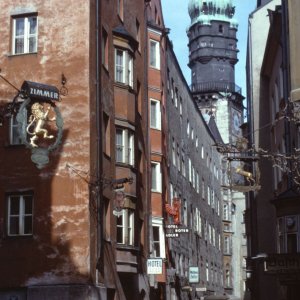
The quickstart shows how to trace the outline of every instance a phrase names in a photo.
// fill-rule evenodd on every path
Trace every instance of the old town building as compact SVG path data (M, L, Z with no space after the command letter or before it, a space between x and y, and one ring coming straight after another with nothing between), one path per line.
M145 3L133 1L48 1L31 1L0 2L1 33L0 54L1 67L0 90L1 113L0 146L1 173L0 190L0 265L0 299L132 299L140 295L147 298L149 287L145 269L145 260L148 255L149 168L148 137L148 108L146 104L145 77L146 54L145 21ZM34 126L34 114L37 108L41 113L40 128ZM30 92L30 85L37 89L41 98ZM26 127L33 136L29 139L25 131ZM61 96L58 102L55 96L58 92ZM45 134L44 127L52 134Z
M284 299L293 300L299 298L299 250L299 183L298 178L299 160L298 156L299 140L298 134L299 114L299 82L297 58L299 51L299 44L298 31L299 18L296 12L300 9L298 1L278 1L274 0L267 3L258 3L257 9L249 16L249 43L247 60L249 121L251 125L252 141L258 161L254 166L254 170L260 177L261 190L249 195L249 199L246 216L247 232L249 243L247 269L248 278L247 285L250 299Z
M191 54L190 65L194 78L191 91L182 74L164 23L160 0L135 0L49 1L25 0L0 3L0 240L0 299L36 300L45 299L90 299L113 300L140 299L226 299L225 293L235 295L237 278L241 272L239 267L243 254L236 255L233 248L241 249L240 236L243 231L241 223L243 196L222 187L228 182L223 157L218 151L220 144L232 143L241 135L240 126L242 118L241 94L234 84L234 65L237 61L236 38L236 25L230 0L222 19L209 20L207 13L199 15L208 23L198 25L195 12L190 11L193 21L189 29ZM204 64L201 50L216 61L218 70L227 76L228 83L221 82L223 77L210 78L212 63ZM202 82L206 77L213 86ZM197 68L203 63L208 69ZM206 40L207 35L213 37L213 41Z
M200 297L212 295L219 296L223 295L223 270L222 221L223 201L221 193L221 180L222 176L221 163L221 156L215 147L216 141L210 129L204 120L199 109L194 102L188 86L182 74L170 41L167 48L167 97L166 107L168 128L168 152L169 188L170 192L169 203L173 208L178 198L181 204L180 225L170 213L168 217L167 227L176 224L179 230L178 236L168 235L169 263L168 270L169 274L168 278L169 290L172 299L200 299ZM198 278L192 280L191 272L198 273Z
M215 122L221 138L218 142L235 148L242 135L241 126L243 122L243 97L240 89L235 83L235 65L238 60L237 56L238 52L236 35L239 22L234 18L235 10L232 0L222 1L207 1L189 0L189 12L191 23L188 29L189 47L189 66L191 70L191 92L195 101L208 124ZM244 237L245 231L243 221L243 215L245 208L245 197L243 193L242 179L239 179L239 190L233 183L236 176L236 170L239 168L243 169L243 165L233 160L222 165L222 171L224 175L222 182L222 196L224 203L223 223L224 227L223 241L224 245L224 286L227 292L232 298L236 297L241 298L244 292L244 281L245 273L243 265L246 254L246 245ZM224 152L224 163L228 153Z

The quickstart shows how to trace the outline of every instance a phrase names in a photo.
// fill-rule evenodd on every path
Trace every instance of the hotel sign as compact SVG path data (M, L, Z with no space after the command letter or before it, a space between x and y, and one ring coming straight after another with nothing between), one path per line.
M28 81L24 81L22 85L21 90L24 94L27 97L38 100L47 101L59 101L59 90L54 86L39 83Z
M199 275L199 267L189 267L189 283L199 283L200 280Z
M163 263L162 258L158 258L152 259L152 258L147 260L147 274L155 274L153 275L162 274L163 272Z
M265 273L276 274L299 273L300 273L300 255L294 254L272 254L274 255L269 255L265 260Z

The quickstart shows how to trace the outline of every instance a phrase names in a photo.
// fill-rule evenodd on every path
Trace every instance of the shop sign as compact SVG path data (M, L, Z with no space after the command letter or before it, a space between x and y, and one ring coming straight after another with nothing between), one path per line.
M24 93L26 97L28 97L32 99L40 99L44 101L59 101L59 93L58 89L54 86L28 81L24 81L21 88L22 93Z
M156 258L154 259L152 258L147 260L147 274L155 274L153 275L162 274L163 272L163 263L162 258Z
M199 275L199 267L189 267L189 283L199 283L200 280Z

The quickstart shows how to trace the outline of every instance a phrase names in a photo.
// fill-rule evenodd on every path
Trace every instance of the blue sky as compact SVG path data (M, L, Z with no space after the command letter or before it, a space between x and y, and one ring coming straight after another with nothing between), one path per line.
M162 3L165 26L171 29L169 36L173 43L175 53L188 83L190 84L190 70L187 65L188 61L188 39L185 31L190 23L190 18L188 14L188 4L189 0L161 0ZM239 21L238 35L238 48L240 51L238 55L239 61L236 66L235 72L236 84L242 87L242 94L246 97L246 76L245 72L246 58L247 34L248 16L255 8L257 0L232 0L236 8L235 18Z

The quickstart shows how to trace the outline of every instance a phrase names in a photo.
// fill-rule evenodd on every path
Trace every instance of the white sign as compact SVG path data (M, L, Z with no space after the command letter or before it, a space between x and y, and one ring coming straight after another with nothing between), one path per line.
M147 262L147 274L162 274L163 272L163 265L162 258L157 258L153 259L148 259Z
M189 283L199 283L199 267L189 267Z

